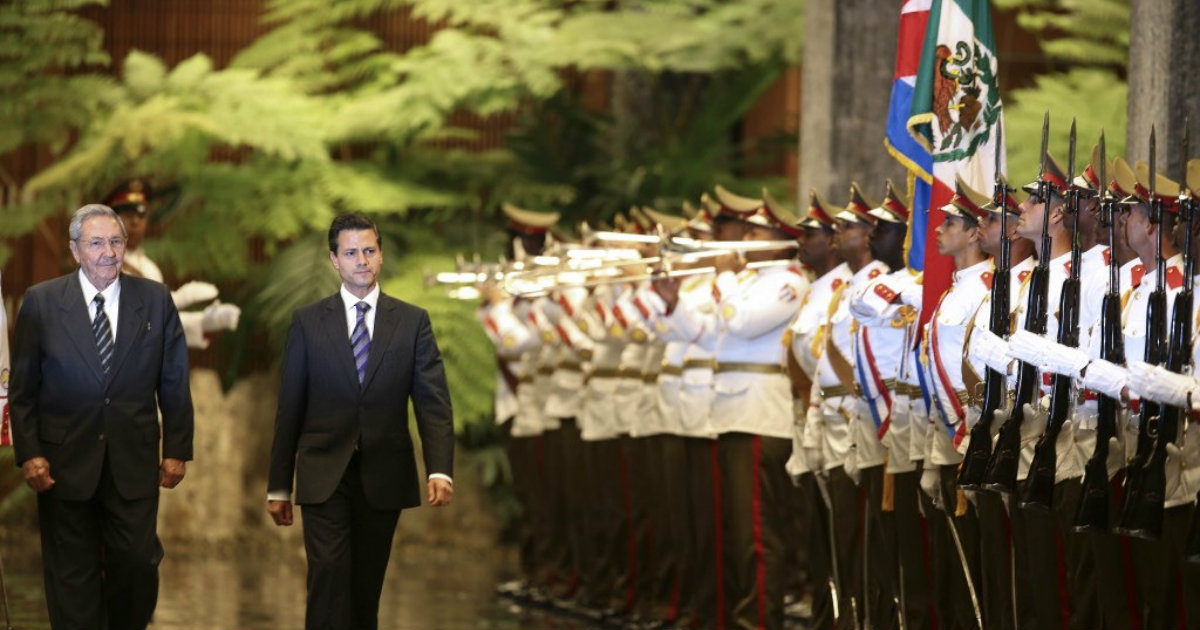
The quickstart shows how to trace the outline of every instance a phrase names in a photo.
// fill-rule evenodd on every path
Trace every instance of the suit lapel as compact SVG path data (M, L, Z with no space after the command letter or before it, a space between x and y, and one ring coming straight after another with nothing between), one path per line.
M357 370L354 362L353 349L350 343L345 311L346 307L339 293L326 299L326 307L323 319L323 327L326 333L336 361L341 365L337 371L347 376L354 391L358 391L360 387L357 378Z
M396 301L388 298L381 293L379 300L374 325L374 333L372 337L365 374L363 389L369 386L374 375L382 362L382 358L389 346L393 335L400 321L400 316Z
M99 356L99 351L93 334L89 310L85 303L78 272L70 276L64 284L60 302L65 330L89 368L100 383L104 383L105 377Z
M119 301L118 327L115 337L115 345L112 366L109 376L114 377L122 366L132 347L142 338L141 331L146 327L150 325L145 316L145 309L144 298L139 286L132 282L127 281L122 283Z

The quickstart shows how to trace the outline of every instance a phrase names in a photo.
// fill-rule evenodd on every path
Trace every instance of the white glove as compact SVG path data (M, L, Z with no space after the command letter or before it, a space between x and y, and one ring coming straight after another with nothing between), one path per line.
M1073 348L1051 341L1043 339L1040 366L1046 371L1078 379L1080 373L1089 363L1091 359L1086 353L1077 348Z
M1022 329L1011 334L1008 339L1007 356L1035 366L1043 365L1045 358L1042 353L1050 342L1047 338Z
M1086 388L1102 393L1112 398L1119 400L1127 397L1124 393L1130 384L1130 374L1127 369L1102 359L1096 359L1089 363L1082 377L1082 385Z
M1108 478L1111 479L1120 471L1124 469L1128 462L1125 453L1125 446L1118 437L1114 436L1109 438L1108 454L1106 462L1106 467Z
M1200 389L1200 381L1193 377L1174 373L1161 366L1156 366L1140 361L1129 362L1130 387L1131 395L1156 402L1184 408L1200 409L1200 396L1191 393Z
M1165 463L1166 474L1165 499L1169 501L1185 497L1189 498L1194 497L1200 487L1200 440L1194 437L1185 436L1184 444L1182 448L1172 442L1166 443L1167 459Z
M229 330L236 330L241 311L238 306L217 301L205 308L203 312L202 327L205 332L213 332Z
M999 373L1007 375L1010 361L1008 354L1008 343L985 328L977 328L973 330L969 346L969 358L977 362L981 362Z
M212 300L218 296L219 292L216 286L210 283L199 281L189 281L171 293L175 304L178 309L182 309L195 304Z
M857 485L861 485L860 469L858 464L856 447L851 446L848 450L843 463L844 471L851 480Z
M1021 442L1023 444L1038 440L1045 432L1048 422L1048 411L1041 408L1040 405L1034 407L1027 402L1023 406L1024 416L1020 426Z
M928 496L935 507L941 508L940 487L940 472L938 466L927 463L922 472L919 483L922 491Z

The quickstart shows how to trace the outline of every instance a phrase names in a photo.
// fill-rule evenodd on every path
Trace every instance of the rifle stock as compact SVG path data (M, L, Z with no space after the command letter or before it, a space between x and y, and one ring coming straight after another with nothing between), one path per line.
M1018 375L1016 393L1011 412L999 431L995 447L989 460L983 488L1011 495L1016 485L1021 444L1020 428L1024 420L1024 404L1034 401L1034 392L1039 385L1038 367L1021 361ZM1040 252L1037 264L1031 274L1030 285L1024 329L1038 335L1045 335L1049 281L1048 255L1050 250L1049 223L1051 185L1046 176L1048 154L1049 112L1044 117L1041 146L1041 164L1038 177L1038 193L1043 203L1043 220Z
M970 437L959 472L958 485L964 489L983 489L992 448L992 429L995 413L1003 403L1007 394L1006 376L988 367L985 375L983 400L980 418L971 430ZM1010 291L1011 243L1008 237L1007 224L1008 187L997 173L993 198L1001 211L1001 253L996 265L990 299L991 307L989 326L990 332L1000 337L1006 337L1008 333L1010 308ZM999 157L995 162L999 170Z
M1051 509L1057 464L1056 443L1071 409L1072 379L1069 375L1054 374L1052 381L1049 420L1045 431L1037 442L1021 501L1021 507L1047 511ZM1063 284L1060 293L1058 343L1066 347L1077 348L1079 344L1080 278L1082 262L1081 241L1079 233L1079 191L1074 184L1076 141L1076 127L1073 119L1070 131L1070 139L1067 187L1065 194L1066 212L1074 218L1070 255L1071 266L1067 280Z
M1163 419L1161 405L1147 400L1140 400L1139 427L1135 457L1127 467L1122 502L1115 531L1122 534L1141 538L1156 537L1161 530L1161 500L1165 483L1165 467L1158 465L1158 460L1165 460L1165 442L1160 441ZM1146 332L1145 361L1152 365L1162 365L1168 358L1167 302L1165 278L1166 270L1162 248L1163 205L1155 191L1157 177L1155 132L1152 126L1150 139L1149 200L1152 221L1158 225L1155 260L1156 284L1148 299ZM1160 503L1155 524L1155 511L1145 511L1145 505L1153 500L1156 494Z

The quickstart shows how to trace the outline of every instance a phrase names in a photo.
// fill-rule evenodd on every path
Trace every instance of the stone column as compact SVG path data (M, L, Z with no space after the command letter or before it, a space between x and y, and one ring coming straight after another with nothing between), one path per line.
M1148 159L1150 126L1156 127L1158 168L1172 179L1178 179L1184 120L1190 113L1192 131L1190 157L1200 156L1200 4L1194 0L1132 0L1128 88L1127 158L1131 160Z
M815 188L833 204L842 205L846 202L850 181L858 181L873 200L882 196L884 179L890 177L903 188L904 171L884 148L887 112L893 75L900 12L898 3L880 3L876 0L809 0L805 6L805 21L802 86L798 207L807 207L809 187Z

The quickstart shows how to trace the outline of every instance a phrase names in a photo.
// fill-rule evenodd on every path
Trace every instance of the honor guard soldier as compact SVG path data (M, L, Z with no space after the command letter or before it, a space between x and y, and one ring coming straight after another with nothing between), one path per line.
M543 331L538 328L530 300L507 297L495 286L484 291L485 301L479 312L487 333L496 345L498 372L496 391L496 420L500 424L513 477L514 488L528 516L520 525L520 560L522 582L502 585L502 591L524 596L543 597L550 566L543 516L546 502L536 461L537 443L542 430L542 401L537 395L534 384L538 355L546 341ZM507 253L515 259L520 253L537 254L542 251L548 231L559 219L558 213L544 213L525 210L509 204L502 204L502 211L506 219Z
M872 250L895 271L879 277L854 290L849 307L858 324L855 336L855 374L861 397L856 423L855 439L862 479L867 492L868 540L875 542L867 551L869 562L869 579L876 593L871 615L877 628L928 626L930 618L927 602L927 576L921 546L912 543L921 539L921 525L917 497L919 473L911 455L911 396L919 387L914 379L902 386L900 377L913 368L917 316L922 294L920 274L903 266L902 256L909 211L888 180L883 201L868 212L878 220L872 234ZM879 465L867 465L862 444L872 451L887 450Z
M721 515L727 627L778 628L783 625L788 481L784 467L791 449L792 419L791 392L782 344L783 332L794 317L802 295L807 289L807 280L792 261L796 247L788 246L777 249L752 249L740 255L734 252L714 259L716 304L721 332L715 349L714 394L711 423L718 436L718 460L722 496ZM743 224L743 241L778 241L799 236L794 218L782 217L758 199L754 210L717 188L724 209L735 213Z
M1149 170L1142 164L1134 173L1119 157L1113 164L1118 188L1133 192L1125 201L1125 237L1147 271L1131 294L1122 312L1125 359L1130 362L1144 356L1148 335L1146 312L1151 298L1162 272L1166 293L1167 312L1163 326L1171 320L1170 308L1183 283L1182 259L1171 235L1177 216L1178 185L1160 174L1153 188L1149 182ZM1190 606L1188 594L1196 580L1189 579L1190 567L1180 562L1182 545L1174 550L1172 540L1186 537L1193 496L1180 492L1172 496L1168 485L1162 538L1158 540L1133 540L1134 561L1138 578L1143 627L1161 627L1174 624L1180 606ZM1055 345L1050 353L1057 356L1043 358L1080 378L1083 386L1117 399L1128 398L1129 373L1122 367L1101 359L1092 360L1085 354ZM1155 190L1163 209L1161 221L1152 221L1150 189ZM1140 399L1129 400L1134 417L1140 414ZM1160 245L1165 268L1157 269L1156 262ZM1142 441L1140 437L1128 440L1140 449Z
M606 585L607 591L599 594L601 601L588 603L609 615L627 613L634 601L631 569L637 557L631 558L632 515L625 499L629 483L622 437L628 435L628 424L635 407L618 407L618 397L622 395L628 401L631 394L621 367L628 343L625 329L613 309L624 288L618 284L603 284L593 288L586 302L576 313L577 325L593 339L594 347L590 369L586 377L581 432L584 443L594 509L588 521L597 544L597 563L593 570L599 583ZM590 244L624 248L630 244L619 241ZM623 228L628 225L623 217L616 223Z
M691 607L687 597L694 585L692 576L698 568L693 566L693 525L695 514L692 506L687 449L688 432L685 428L693 419L685 421L681 402L682 374L690 339L669 324L662 315L663 302L649 281L638 287L634 306L662 348L655 366L647 365L646 372L657 371L657 379L648 385L647 397L658 416L658 433L649 437L656 443L653 459L654 482L659 491L652 508L655 521L654 552L658 568L653 587L655 606L654 619L672 622L690 619ZM651 232L661 232L673 236L690 236L689 217L670 215L644 207L643 211L652 226ZM685 203L685 211L695 217L695 211Z
M164 276L157 264L149 257L142 246L145 241L151 209L152 191L145 180L134 178L121 183L106 197L104 203L116 212L125 226L128 240L122 266L122 273L164 283ZM188 347L200 350L208 348L210 334L236 329L242 312L238 306L218 301L218 287L208 282L192 280L172 291L172 298L178 310ZM184 310L204 305L203 310Z
M838 591L831 564L836 536L829 518L830 514L817 484L826 484L821 455L821 443L820 389L814 386L819 358L823 354L829 306L840 287L853 275L834 247L834 215L843 209L827 205L813 189L806 215L797 225L801 228L799 258L814 278L800 304L798 312L784 337L790 341L789 370L793 385L794 427L792 453L785 468L796 484L794 505L802 522L799 531L808 533L804 538L812 598L812 629L828 630L834 627L833 595Z
M687 497L690 502L688 562L681 570L684 580L681 584L682 607L693 622L696 627L713 628L724 624L723 559L718 560L717 524L719 520L720 486L715 482L717 456L715 434L711 426L713 356L719 331L713 287L715 275L711 272L683 277L656 278L644 302L652 312L656 332L663 338L684 340L682 356L677 357L668 350L661 380L667 383L677 367L679 371L678 405L686 462ZM687 235L698 240L713 240L718 232L723 239L741 238L740 225L727 216L716 223L721 208L704 195L698 214L687 222Z
M993 267L982 251L979 223L988 213L984 208L990 199L974 190L958 177L954 196L941 208L947 215L937 230L936 243L940 255L951 257L955 267L952 284L940 298L930 318L926 333L927 367L934 406L921 485L923 491L941 508L951 541L939 540L938 560L932 568L935 575L934 590L939 616L951 625L971 626L975 621L971 607L973 582L978 569L976 554L957 554L958 545L969 552L977 547L977 517L957 488L956 477L964 440L978 417L971 414L964 378L963 350L967 330L979 305L990 292ZM983 365L972 368L978 373L983 372Z
M857 461L854 451L852 424L859 409L854 372L854 338L856 323L849 310L853 290L890 271L886 263L875 259L871 250L870 238L877 219L870 213L871 207L861 200L861 196L855 189L851 194L851 204L833 216L836 226L834 245L852 273L850 279L839 287L830 303L824 330L823 350L818 362L816 383L821 394L822 442L822 463L828 478L828 500L836 534L833 564L838 578L839 614L846 619L862 619L867 603L863 602L860 497L856 487Z
M992 492L973 492L971 496L979 522L979 556L981 573L989 577L983 580L980 596L985 622L996 627L1011 627L1015 625L1014 610L1028 581L1024 574L1024 558L1015 555L1008 533L1011 526L1008 511L1000 494ZM1002 175L999 183L1006 189L1004 210L994 199L983 207L987 212L980 220L981 249L993 259L993 284L997 261L1001 261L1004 239L1008 240L1008 310L1004 317L1006 337L1014 331L1015 315L1022 286L1030 276L1034 267L1034 246L1031 240L1016 235L1020 204L1028 197L1023 190L1010 188ZM967 388L970 416L979 417L983 412L985 372L976 372L976 366L985 365L1007 378L1009 362L1006 339L991 333L990 326L995 304L992 299L993 291L989 291L974 316L965 339L963 370L971 381ZM977 432L973 430L965 440L964 452L971 447L969 442ZM984 358L984 350L990 351L995 367ZM1006 395L1000 406L1008 404ZM993 420L993 426L998 427L999 423Z

